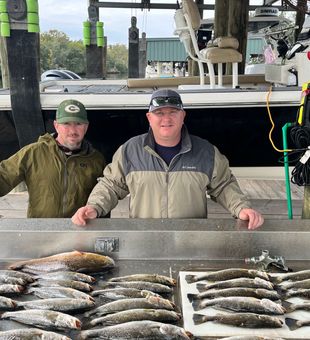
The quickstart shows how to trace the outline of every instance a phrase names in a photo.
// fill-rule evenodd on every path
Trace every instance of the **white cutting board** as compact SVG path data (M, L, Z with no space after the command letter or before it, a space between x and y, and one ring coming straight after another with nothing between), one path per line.
M225 337L226 336L249 335L276 337L282 337L288 339L310 339L310 326L305 326L293 331L289 330L284 321L285 317L293 318L299 320L310 320L310 312L306 311L300 311L300 310L280 316L277 315L284 323L282 328L245 328L215 323L211 321L198 325L194 325L192 318L194 313L209 315L214 315L218 313L227 314L231 314L232 312L222 310L218 310L211 307L208 307L199 311L194 311L190 302L186 295L190 293L196 294L199 293L196 287L196 282L194 283L188 284L185 279L185 275L199 275L207 272L180 271L179 274L179 278L182 308L184 328L195 336ZM289 302L295 303L310 302L310 300L295 297L287 300ZM211 283L207 281L199 281L199 283ZM282 274L273 274L277 276Z

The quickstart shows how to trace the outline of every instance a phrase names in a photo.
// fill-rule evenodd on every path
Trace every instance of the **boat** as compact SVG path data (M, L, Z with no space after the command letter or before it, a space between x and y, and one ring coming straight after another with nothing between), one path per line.
M47 132L52 132L56 109L60 102L66 99L77 99L84 104L89 113L90 126L86 136L91 143L104 154L108 161L119 146L134 135L145 133L148 129L148 124L145 115L147 111L152 92L158 88L171 88L177 90L181 94L187 114L185 122L191 133L206 139L215 144L228 158L232 167L282 167L281 159L282 155L273 148L268 136L272 125L268 112L268 106L275 126L272 136L275 145L282 149L282 126L289 122L295 122L301 98L301 82L297 83L293 86L271 86L275 83L263 74L245 74L239 76L239 87L231 88L232 81L231 76L223 76L223 86L210 89L207 85L201 86L201 77L184 77L114 80L90 79L60 79L46 80L40 83L40 99L42 112ZM0 160L7 158L19 149L19 144L11 112L9 89L2 89L0 93ZM205 84L211 83L209 77L205 75ZM305 77L310 71L310 66L305 73ZM298 54L307 55L305 50Z
M230 160L232 166L280 166L278 160L280 156L272 147L268 138L268 134L271 126L267 111L267 98L270 88L270 83L266 82L263 75L239 75L240 87L236 89L226 88L208 89L199 87L199 77L156 78L148 79L111 80L79 79L55 80L41 82L41 106L47 131L53 132L53 121L56 109L60 102L70 98L79 100L84 104L89 114L90 125L87 137L94 146L104 153L110 160L117 147L134 135L146 132L149 128L145 117L152 92L155 88L166 87L178 90L182 97L187 114L186 123L191 133L207 139L216 145ZM300 102L301 91L299 86L272 88L269 105L275 122L274 141L281 149L281 128L287 122L294 122ZM8 90L1 90L0 95L0 145L6 145L0 148L0 159L3 159L19 149L18 141L10 111L10 96ZM230 81L230 76L224 76L224 83Z

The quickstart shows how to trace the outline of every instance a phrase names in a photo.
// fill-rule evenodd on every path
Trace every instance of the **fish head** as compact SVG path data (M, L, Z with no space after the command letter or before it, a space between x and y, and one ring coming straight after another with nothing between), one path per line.
M162 334L166 336L170 336L174 338L176 336L177 336L181 339L192 339L192 334L184 329L184 328L169 324L162 324L159 329L161 333Z
M260 303L267 309L271 312L275 314L281 314L281 315L285 313L285 308L283 306L268 299L262 299Z

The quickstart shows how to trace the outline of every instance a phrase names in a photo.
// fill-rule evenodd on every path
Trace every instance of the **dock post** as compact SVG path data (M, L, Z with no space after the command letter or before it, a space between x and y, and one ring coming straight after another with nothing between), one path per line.
M302 219L310 219L310 186L305 186L304 189L304 199L302 211Z
M39 24L37 0L27 1L27 7L25 1L19 0L15 1L7 1L8 27L5 31L1 30L1 35L5 34L8 63L12 113L20 148L37 140L38 137L46 131L44 121L41 110L39 85L40 73L39 32Z
M145 78L145 71L147 64L147 50L146 33L144 32L142 33L142 37L139 41L139 78Z
M103 35L103 23L100 23L99 18L99 8L95 5L96 1L90 0L88 8L88 21L84 23L84 44L86 48L86 78L105 79L104 68L104 50L103 48L105 40Z
M137 23L137 19L134 15L131 18L131 27L130 27L128 32L129 36L128 51L128 78L139 78L139 30L136 25Z

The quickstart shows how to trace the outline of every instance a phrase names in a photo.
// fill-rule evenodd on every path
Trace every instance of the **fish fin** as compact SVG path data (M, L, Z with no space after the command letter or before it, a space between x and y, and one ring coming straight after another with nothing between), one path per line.
M190 293L188 294L187 295L187 296L190 302L194 302L192 301L197 300L196 296L197 298L197 294L194 294Z
M288 290L284 288L279 286L275 286L275 289L274 290L276 291L280 298L281 299L279 300L284 299L288 298Z
M268 274L269 278L269 279L272 283L277 284L281 283L283 280L281 276L273 276Z
M197 283L196 286L197 290L200 292L202 292L206 290L205 287L206 285L201 283Z
M187 275L186 274L185 279L187 283L191 283L195 282L195 275Z
M301 326L298 324L298 320L291 318L285 318L285 322L287 326L288 326L291 331L298 329Z
M193 321L195 325L198 325L203 323L209 320L206 320L206 316L202 314L198 314L196 313L194 314L193 315Z
M283 302L282 300L282 305L286 312L287 313L293 312L295 309L295 304L292 303L284 300Z

